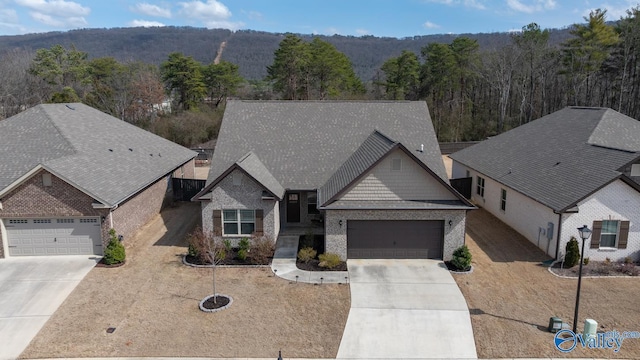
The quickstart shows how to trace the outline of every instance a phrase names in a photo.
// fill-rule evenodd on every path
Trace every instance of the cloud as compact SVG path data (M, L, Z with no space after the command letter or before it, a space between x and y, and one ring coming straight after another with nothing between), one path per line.
M428 21L424 23L423 26L428 29L436 29L441 27L441 26L429 21Z
M0 23L5 24L17 24L18 22L18 17L17 12L13 9L0 9Z
M256 20L260 21L263 20L263 14L259 12L255 11L251 11L247 12L246 11L242 11L242 13L246 15L250 20Z
M334 27L330 27L326 30L325 34L330 35L340 35L340 31L336 28Z
M555 0L538 0L530 1L529 4L525 4L523 1L517 0L507 0L507 6L513 10L519 12L529 13L529 14L546 10L551 10L556 8L557 4Z
M369 31L365 29L357 29L355 30L356 34L363 36L365 35L369 35L371 34L370 31Z
M50 26L63 28L66 27L82 27L88 24L85 18L90 12L90 8L82 6L81 4L72 1L58 0L15 0L16 4L30 9L29 15L36 21Z
M208 28L223 28L235 30L245 25L240 22L234 22L230 21L232 14L226 6L220 2L215 0L208 0L204 1L199 1L181 2L177 4L181 7L180 14L185 17L198 20Z
M452 6L462 5L466 7L483 10L487 9L485 8L487 7L483 4L483 0L426 0L427 2L436 3Z
M170 9L165 8L155 5L147 3L138 3L132 10L145 15L156 17L171 18L172 15Z
M160 22L155 21L151 21L141 20L136 19L136 20L131 21L127 24L132 27L162 27L166 26L166 25Z

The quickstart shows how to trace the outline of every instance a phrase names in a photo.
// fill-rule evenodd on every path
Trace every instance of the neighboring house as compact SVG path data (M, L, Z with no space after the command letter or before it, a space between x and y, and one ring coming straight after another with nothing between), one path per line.
M569 107L450 155L453 160L452 171L453 178L473 177L472 200L509 225L551 256L559 259L564 255L567 242L573 237L581 241L577 228L586 225L594 231L586 246L584 256L594 260L618 260L628 257L639 260L640 240L640 122L607 108Z
M326 252L338 253L342 258L427 258L450 259L454 249L464 243L466 210L475 208L449 185L428 110L425 102L250 101L228 101L206 187L192 199L202 201L202 227L208 231L221 232L223 236L236 239L256 233L275 238L291 229L319 228L324 230Z
M39 105L0 122L0 230L0 257L32 255L101 254L108 240L108 231L112 228L126 239L160 210L170 188L172 176L193 178L195 153L185 148L83 104L74 103Z

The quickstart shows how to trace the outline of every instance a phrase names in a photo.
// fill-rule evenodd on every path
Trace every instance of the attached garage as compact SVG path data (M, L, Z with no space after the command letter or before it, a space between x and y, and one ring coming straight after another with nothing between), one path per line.
M442 259L443 255L444 235L444 221L438 220L347 220L347 257L351 259L361 258L418 259Z
M10 256L40 256L63 255L102 255L101 229L100 219L96 217L64 218L40 218L4 219L3 221L7 236L8 251Z

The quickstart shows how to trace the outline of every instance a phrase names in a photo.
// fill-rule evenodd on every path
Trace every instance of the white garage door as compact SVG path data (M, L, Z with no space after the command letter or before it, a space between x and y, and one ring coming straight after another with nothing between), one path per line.
M38 256L61 255L102 255L100 219L93 218L59 218L37 219L3 219L7 235L8 251L10 256Z

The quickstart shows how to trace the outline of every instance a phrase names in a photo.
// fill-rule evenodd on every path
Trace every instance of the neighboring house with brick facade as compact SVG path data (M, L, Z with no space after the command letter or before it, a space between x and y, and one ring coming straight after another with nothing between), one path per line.
M312 228L324 232L326 252L336 253L343 258L424 258L450 259L453 251L464 243L466 211L475 208L451 187L448 180L429 113L425 102L307 101L228 101L206 186L193 200L201 200L203 229L216 232L229 239L237 239L255 234L266 235L274 239L280 235Z
M608 108L568 107L450 155L453 160L452 178L472 178L472 201L485 209L516 230L549 255L558 259L564 257L566 244L572 236L581 241L577 228L586 225L594 231L585 247L585 256L593 260L621 260L629 256L638 262L640 257L640 122Z
M193 178L195 152L83 104L82 103L39 105L0 122L0 250L0 258L12 256L84 254L101 255L108 240L108 231L112 228L126 239L159 212L170 190L172 176Z

